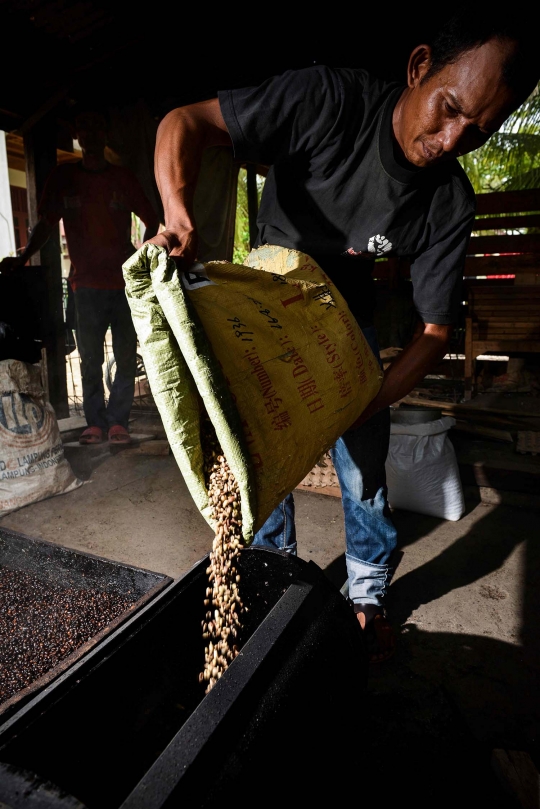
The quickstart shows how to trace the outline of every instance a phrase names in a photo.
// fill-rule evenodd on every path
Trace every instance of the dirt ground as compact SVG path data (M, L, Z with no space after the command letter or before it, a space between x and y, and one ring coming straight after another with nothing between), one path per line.
M371 668L367 694L352 691L350 721L358 723L358 772L340 774L349 780L358 805L370 796L381 806L394 806L404 800L415 806L515 806L493 774L489 761L494 749L527 751L539 767L538 743L540 640L538 630L540 549L537 512L503 505L487 505L469 500L465 517L454 523L403 511L393 513L401 537L388 609L399 639L394 660ZM0 519L0 525L31 535L178 578L210 550L212 533L195 508L172 455L156 457L125 452L111 455L107 444L99 447L66 447L66 455L84 484L74 492L29 506ZM339 588L345 583L344 534L341 504L338 498L305 492L295 492L299 555L318 564ZM147 422L136 425L142 433L159 427Z

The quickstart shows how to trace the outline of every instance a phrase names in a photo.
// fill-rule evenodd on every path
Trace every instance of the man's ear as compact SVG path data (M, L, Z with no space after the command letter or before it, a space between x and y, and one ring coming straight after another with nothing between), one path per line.
M417 86L427 74L432 64L432 51L429 45L424 44L416 47L412 52L409 58L407 73L407 82L410 89Z

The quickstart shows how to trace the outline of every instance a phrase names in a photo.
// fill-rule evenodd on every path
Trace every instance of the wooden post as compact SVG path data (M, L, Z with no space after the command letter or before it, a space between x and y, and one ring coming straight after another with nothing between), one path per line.
M257 223L258 205L257 182L257 175L255 165L248 163L246 168L247 176L247 194L248 212L249 228L250 248L253 249L257 240L258 230Z
M464 384L464 399L467 401L471 399L474 387L474 370L475 358L473 355L473 337L472 330L473 326L472 321L472 317L466 317L465 351Z
M65 343L65 328L63 310L63 297L60 234L57 226L41 251L32 257L30 263L35 266L41 265L46 276L48 299L48 321L45 327L44 341L47 357L48 385L50 400L58 418L69 417L69 409L67 391ZM38 221L37 209L47 178L56 165L56 152L57 128L55 116L50 114L41 119L30 129L23 133L26 169L29 224L32 229Z

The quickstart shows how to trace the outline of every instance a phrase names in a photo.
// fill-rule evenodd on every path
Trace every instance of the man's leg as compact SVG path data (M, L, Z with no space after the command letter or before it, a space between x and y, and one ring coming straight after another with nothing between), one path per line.
M374 416L359 428L345 433L336 443L331 452L333 461L340 484L345 521L347 571L349 582L349 597L355 603L383 606L391 575L389 559L396 546L396 530L392 522L387 500L385 477L385 464L389 439L389 414L387 410Z
M107 419L109 428L115 425L119 425L127 430L130 412L133 404L136 367L137 339L132 320L131 313L124 290L107 291L110 298L110 320L112 335L113 352L116 362L116 368L107 408Z
M350 598L353 602L362 626L375 619L378 630L388 630L388 637L378 636L381 659L392 651L387 647L393 643L388 624L383 625L379 617L374 617L381 614L392 573L388 563L396 544L396 530L393 524L387 500L385 465L388 450L390 430L390 411L385 410L373 417L358 429L347 431L336 443L332 451L332 457L340 483L345 520L346 554ZM377 357L378 351L374 329L367 329L363 331Z
M107 420L104 400L103 377L102 367L104 359L104 340L108 324L107 302L102 294L103 290L88 289L84 288L74 291L76 317L77 321L76 336L77 347L81 358L81 368L83 399L83 407L88 427L98 427L103 430L107 431Z
M283 550L296 555L297 548L295 524L294 503L293 495L289 494L272 513L262 527L256 534L253 541L253 546L273 548L279 550Z

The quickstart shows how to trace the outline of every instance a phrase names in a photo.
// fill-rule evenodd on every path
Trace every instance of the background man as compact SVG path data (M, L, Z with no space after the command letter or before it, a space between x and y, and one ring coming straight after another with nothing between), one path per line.
M76 135L82 151L82 162L57 165L48 179L38 211L39 219L23 252L17 258L6 258L0 264L1 272L21 267L46 243L54 227L63 219L69 255L72 267L69 280L74 293L77 326L76 333L81 362L84 411L88 426L79 438L80 444L100 443L106 434L111 443L129 443L128 420L133 400L136 365L136 336L124 290L122 263L135 251L131 241L131 212L135 213L146 225L145 240L157 234L159 221L134 174L126 168L114 166L106 161L104 154L106 143L106 120L102 114L90 110L78 115L75 120ZM116 372L107 406L105 406L102 367L104 359L104 340L109 324L111 328Z
M166 230L150 241L162 246L186 268L197 258L197 236L193 214L193 195L203 149L215 144L232 145L237 158L270 166L258 217L259 244L275 244L304 251L316 259L342 292L374 351L378 351L373 321L373 261L378 256L410 256L415 306L422 322L414 338L387 371L380 391L356 424L334 445L333 458L341 486L345 519L349 594L370 647L370 660L379 661L391 656L395 642L383 607L392 572L388 563L397 541L386 498L385 467L389 436L389 405L404 397L445 353L459 306L464 259L475 211L474 193L456 158L481 146L534 89L539 73L535 47L519 28L505 25L492 16L469 7L448 21L433 43L416 46L408 61L405 87L380 80L364 71L316 66L271 78L259 86L219 92L219 98L175 109L166 116L159 127L155 160L156 176L164 206ZM254 543L295 551L293 498L290 494L258 533Z

